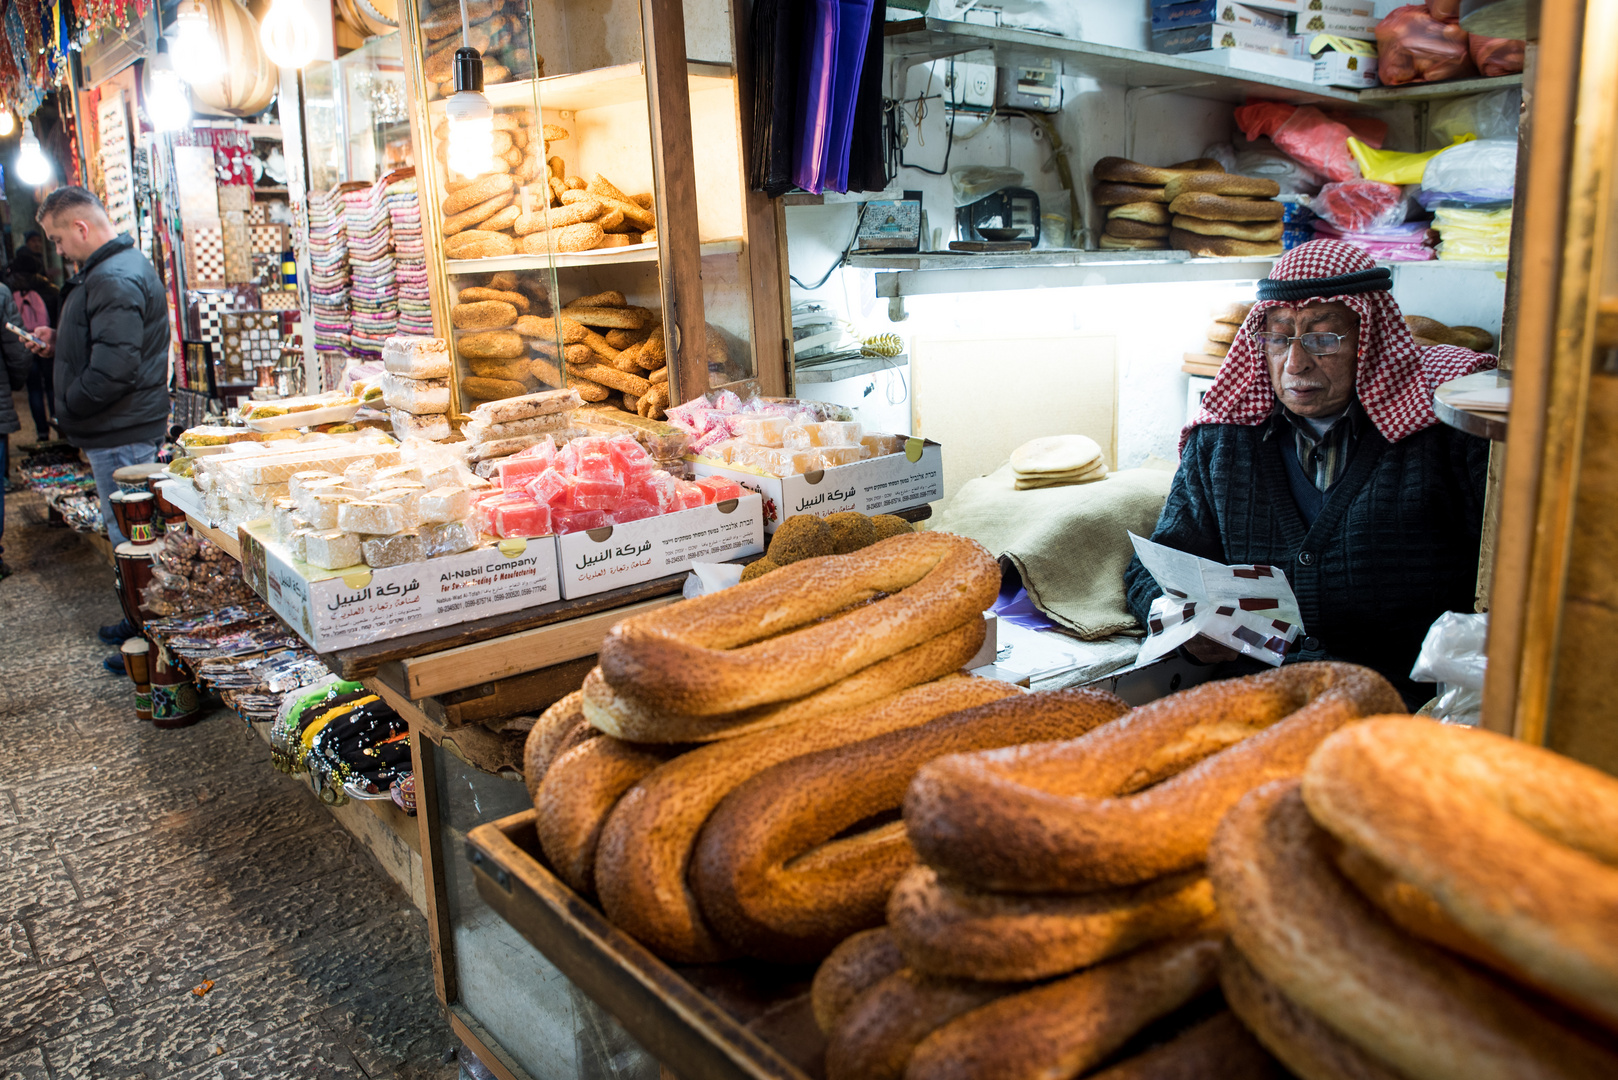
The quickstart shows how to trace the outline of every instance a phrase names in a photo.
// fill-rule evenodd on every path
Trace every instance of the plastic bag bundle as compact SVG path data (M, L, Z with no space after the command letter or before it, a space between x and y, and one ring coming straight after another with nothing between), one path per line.
M1471 136L1479 140L1517 139L1522 103L1522 87L1512 87L1458 98L1433 105L1430 115L1429 130L1439 142L1452 143Z
M1372 148L1352 136L1347 143L1350 152L1358 164L1363 179L1394 185L1420 184L1429 161L1452 148L1448 146L1425 152L1402 152Z
M1438 259L1452 261L1502 261L1508 258L1512 218L1511 207L1484 210L1453 207L1441 207L1435 211L1433 226L1441 236L1437 251Z
M1279 184L1282 194L1312 194L1319 190L1322 182L1320 177L1305 165L1278 150L1257 148L1236 153L1232 165L1227 166L1227 172L1250 177L1273 180Z
M1255 101L1234 110L1233 117L1249 141L1268 135L1277 148L1309 170L1333 181L1360 179L1359 167L1348 150L1347 141L1352 135L1373 148L1381 148L1387 129L1386 123L1371 117L1327 114L1312 106L1298 106L1272 101Z
M1426 207L1498 208L1512 203L1516 176L1517 144L1516 139L1490 139L1469 142L1453 147L1430 162L1423 176L1419 201Z
M1469 39L1469 49L1471 57L1482 76L1492 77L1521 73L1524 69L1526 43L1521 40L1493 38L1472 34Z
M1427 712L1436 719L1449 723L1477 726L1480 721L1483 688L1487 665L1486 647L1488 615L1447 612L1439 617L1429 629L1411 673L1412 681L1437 683L1437 698Z
M1408 5L1397 8L1379 22L1375 29L1378 52L1378 78L1385 85L1400 85L1417 82L1435 82L1472 75L1476 73L1469 47L1469 33L1456 21L1446 21L1436 17L1424 6Z
M1336 230L1348 233L1375 232L1401 225L1407 217L1407 198L1398 185L1368 180L1353 180L1345 182L1326 184L1310 203L1311 210Z

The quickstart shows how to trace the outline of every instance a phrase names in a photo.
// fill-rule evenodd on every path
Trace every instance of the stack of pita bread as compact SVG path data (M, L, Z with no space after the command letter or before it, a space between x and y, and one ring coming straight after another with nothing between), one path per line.
M1107 473L1100 446L1094 440L1082 435L1060 435L1037 438L1024 444L1013 451L1010 458L1017 490L1087 483L1105 478Z
M1207 341L1203 350L1205 354L1217 357L1223 357L1227 355L1237 333L1254 304L1243 302L1232 302L1213 311L1214 321L1207 330Z

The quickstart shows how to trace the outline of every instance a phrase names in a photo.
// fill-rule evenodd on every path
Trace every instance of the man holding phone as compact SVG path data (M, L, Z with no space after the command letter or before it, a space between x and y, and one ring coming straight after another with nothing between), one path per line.
M163 285L150 261L136 249L130 235L116 232L97 196L80 186L63 186L49 193L36 218L63 257L79 264L79 270L65 284L57 329L39 328L36 341L24 345L38 356L54 356L57 427L70 443L83 450L92 467L110 540L115 546L128 540L119 531L110 507L114 471L122 466L153 461L169 420L169 320ZM133 628L116 625L102 628L104 640L120 642Z

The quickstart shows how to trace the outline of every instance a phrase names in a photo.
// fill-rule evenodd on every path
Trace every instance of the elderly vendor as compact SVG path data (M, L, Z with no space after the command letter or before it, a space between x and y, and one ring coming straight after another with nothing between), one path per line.
M1224 564L1269 564L1284 570L1300 604L1304 630L1287 661L1338 660L1366 665L1382 673L1415 709L1430 696L1431 687L1414 685L1409 676L1425 633L1442 612L1473 611L1488 452L1487 441L1437 423L1432 394L1439 383L1495 365L1495 358L1458 347L1418 347L1389 291L1392 275L1356 247L1319 239L1292 250L1275 263L1193 422L1183 432L1180 465L1152 540ZM1143 625L1159 587L1137 558L1125 571L1129 604ZM1186 648L1205 663L1234 660L1236 653L1201 637ZM1231 664L1220 675L1258 669Z

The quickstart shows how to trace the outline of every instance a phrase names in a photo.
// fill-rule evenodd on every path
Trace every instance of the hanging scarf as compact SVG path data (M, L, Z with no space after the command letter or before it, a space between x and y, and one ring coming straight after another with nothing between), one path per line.
M1181 431L1181 451L1192 428L1204 424L1262 425L1273 414L1276 398L1264 349L1252 336L1265 328L1265 312L1274 307L1293 307L1342 301L1360 318L1355 395L1376 429L1392 444L1439 422L1431 404L1435 388L1446 381L1496 366L1496 357L1453 346L1418 347L1389 289L1392 275L1357 247L1331 240L1315 240L1293 249L1274 263L1270 276L1259 283L1258 301L1249 312L1195 418Z

